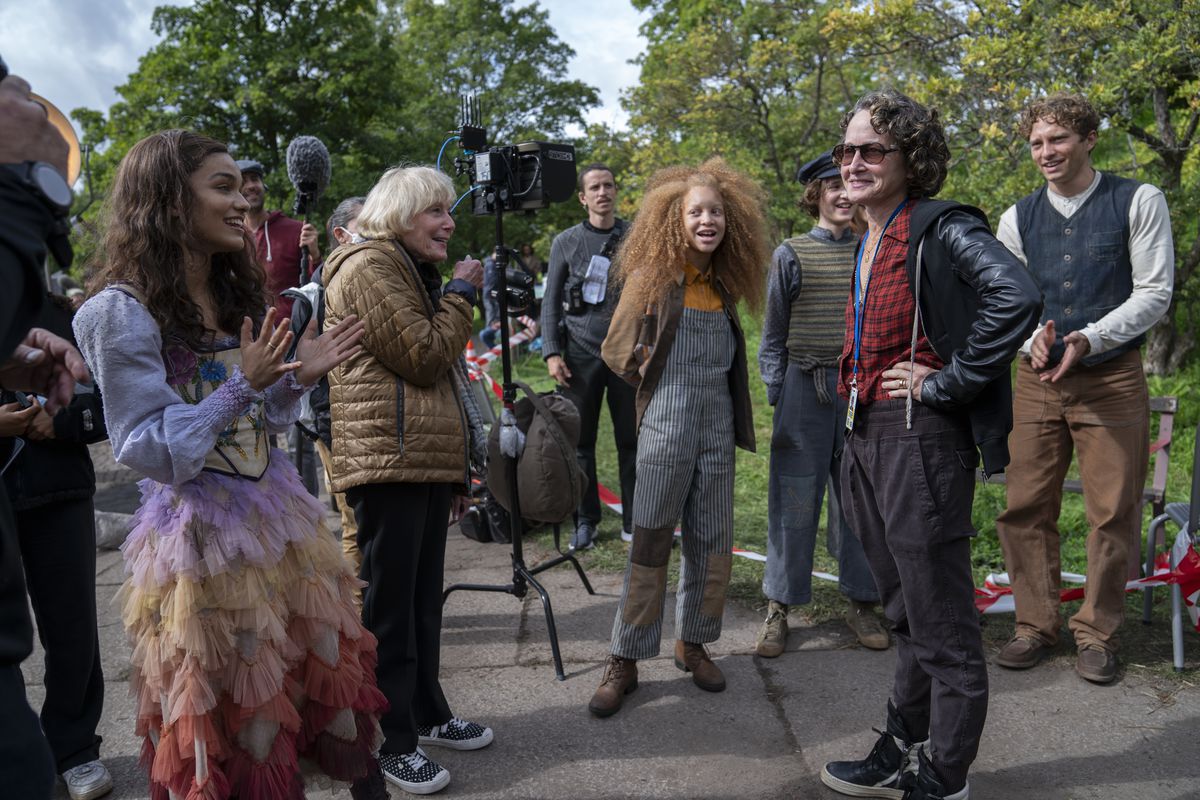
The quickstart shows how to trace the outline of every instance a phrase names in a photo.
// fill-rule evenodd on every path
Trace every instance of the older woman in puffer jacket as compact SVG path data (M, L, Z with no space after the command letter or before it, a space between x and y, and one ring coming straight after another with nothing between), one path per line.
M449 784L449 773L426 756L420 745L440 745L468 751L491 743L492 729L454 717L439 684L439 664L444 556L448 518L456 495L468 491L470 431L456 367L472 331L473 309L483 276L480 261L468 258L455 264L452 279L444 285L436 265L447 258L447 245L456 225L449 211L456 195L449 177L430 166L391 168L369 193L358 218L359 234L354 244L338 248L324 266L327 326L353 314L366 322L363 351L329 373L333 444L333 490L344 491L355 512L362 563L360 577L368 583L363 594L363 622L379 640L378 684L391 705L381 722L385 738L379 758L386 778L407 791L426 795Z

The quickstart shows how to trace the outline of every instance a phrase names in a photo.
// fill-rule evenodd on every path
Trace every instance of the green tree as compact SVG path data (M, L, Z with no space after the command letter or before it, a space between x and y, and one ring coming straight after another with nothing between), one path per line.
M566 77L567 65L575 52L558 38L548 21L548 13L535 4L515 7L511 0L406 0L398 6L401 30L396 43L401 65L399 78L405 105L396 121L415 148L398 155L409 161L432 162L448 133L460 127L459 96L476 92L490 145L508 145L531 140L566 142L568 126L583 126L585 110L600 103L595 88ZM568 202L531 216L508 214L504 222L506 244L547 240L541 256L548 255L548 241L563 225L575 204ZM453 244L456 252L478 255L489 252L494 242L494 223L489 219L471 217L465 200L456 216L459 225ZM448 146L441 166L449 171L451 158L461 151ZM468 186L465 177L457 182L464 192Z
M96 161L93 178L104 190L114 166L133 143L151 132L172 127L189 127L229 143L239 157L255 157L267 167L272 202L281 204L289 190L283 169L288 141L300 134L318 135L329 148L334 165L332 195L348 185L363 162L378 162L389 150L394 138L381 116L397 104L392 79L398 66L393 48L394 20L369 0L201 0L191 7L161 6L154 11L152 27L163 40L140 58L137 69L117 91L120 97L103 121L88 112L74 112L85 126L87 144L106 148Z
M839 115L865 87L863 71L831 45L824 29L831 4L817 0L697 0L634 0L635 7L653 12L642 30L650 45L641 58L641 79L624 99L639 146L634 155L635 172L644 175L670 163L699 160L718 153L759 179L771 195L770 215L776 231L783 237L811 222L797 206L799 190L793 179L798 166L839 141Z
M564 78L572 50L560 41L537 5L515 8L511 0L387 0L199 0L191 7L162 6L154 11L153 28L163 39L139 59L138 68L117 91L120 99L106 114L81 108L72 113L84 129L84 144L93 149L92 180L100 194L105 193L120 157L141 137L168 127L189 127L230 143L237 156L259 158L268 170L269 206L288 208L292 193L284 169L287 144L298 135L316 135L331 153L332 182L314 218L328 212L341 197L366 193L386 167L399 163L433 163L448 132L458 127L459 93L479 90L492 142L503 144L529 138L561 138L567 125L581 124L583 111L599 102L594 88ZM491 230L463 207L455 252L483 253ZM535 239L530 222L515 220L514 235ZM442 167L452 172L457 148L447 146Z
M1200 146L1200 2L1196 0L1109 0L1105 3L1062 0L943 2L939 0L901 0L868 4L848 4L829 15L826 32L850 57L860 59L885 83L892 83L943 110L956 157L945 193L982 206L995 218L1003 209L1041 183L1025 144L1015 135L1019 109L1032 98L1061 89L1087 95L1106 120L1094 158L1099 168L1155 184L1165 191L1172 216L1177 254L1175 296L1169 316L1151 332L1147 349L1147 370L1160 374L1177 370L1195 348L1196 277L1200 248L1196 225L1200 204L1196 164Z

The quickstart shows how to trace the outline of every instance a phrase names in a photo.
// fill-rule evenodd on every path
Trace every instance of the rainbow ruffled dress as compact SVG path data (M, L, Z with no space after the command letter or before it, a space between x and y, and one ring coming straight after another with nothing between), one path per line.
M106 399L106 414L116 459L149 476L139 484L143 500L123 549L127 578L119 594L125 630L131 643L137 724L154 800L181 798L188 800L304 800L298 756L311 757L329 776L348 781L366 774L382 739L377 718L387 705L375 682L376 639L362 626L353 596L361 584L344 561L336 538L326 527L323 507L307 491L284 454L269 447L268 433L285 430L295 418L303 389L288 377L261 393L251 389L241 372L237 341L217 341L212 352L196 352L176 343L163 344L159 329L131 289L110 288L88 301L75 317L80 347Z

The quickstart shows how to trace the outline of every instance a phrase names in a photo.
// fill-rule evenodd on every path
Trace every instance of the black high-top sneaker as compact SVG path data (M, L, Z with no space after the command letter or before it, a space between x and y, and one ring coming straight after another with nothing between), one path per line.
M861 760L828 762L821 771L821 780L828 787L839 793L855 797L903 799L908 797L907 791L915 784L918 766L917 754L929 741L915 742L895 708L889 699L886 730L872 729L881 735L867 757Z
M903 796L905 800L969 800L969 782L956 792L951 793L947 791L943 780L922 748L917 753L918 769L915 782L912 786Z

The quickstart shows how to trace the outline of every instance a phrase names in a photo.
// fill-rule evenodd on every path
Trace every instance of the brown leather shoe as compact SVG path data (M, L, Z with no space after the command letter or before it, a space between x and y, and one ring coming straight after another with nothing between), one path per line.
M711 660L704 645L677 640L675 647L675 665L683 671L692 673L694 683L701 689L711 692L722 692L726 687L726 682L722 672Z
M1036 666L1048 653L1051 647L1038 639L1021 635L1012 637L1000 650L994 660L997 665L1011 669L1027 669Z
M890 645L890 636L875 613L875 604L851 600L846 611L846 621L862 646L875 650L886 650Z
M1106 684L1111 682L1115 679L1117 671L1117 659L1114 653L1097 644L1088 644L1079 648L1077 655L1076 671L1079 675L1088 681L1100 684Z
M621 708L624 697L637 689L637 660L624 658L611 654L606 662L602 681L588 704L589 711L599 717L609 717Z

